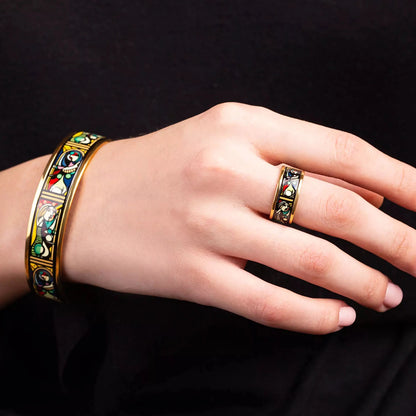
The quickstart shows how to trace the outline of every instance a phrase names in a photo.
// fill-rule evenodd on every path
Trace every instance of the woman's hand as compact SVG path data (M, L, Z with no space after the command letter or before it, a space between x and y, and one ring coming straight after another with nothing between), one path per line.
M340 300L308 298L266 282L243 269L248 259L323 287L352 299L365 306L381 312L398 305L402 298L402 291L380 272L361 263L329 242L293 228L270 221L269 216L281 162L306 171L294 220L298 225L347 240L381 257L404 271L416 276L416 231L378 210L384 196L409 209L416 210L416 170L382 153L354 135L283 116L264 108L235 103L224 103L196 116L145 136L108 143L98 151L84 175L72 206L64 242L63 269L67 280L100 286L112 290L181 299L222 308L269 326L316 334L333 332L355 321L355 311Z

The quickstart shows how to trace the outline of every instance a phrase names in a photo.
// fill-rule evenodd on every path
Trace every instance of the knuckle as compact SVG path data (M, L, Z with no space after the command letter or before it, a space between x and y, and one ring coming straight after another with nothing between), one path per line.
M397 264L397 263L401 264L405 262L409 255L410 251L411 243L411 239L409 231L406 229L401 227L394 231L393 234L392 239L390 247L390 257L393 263Z
M185 169L185 175L189 182L198 187L204 187L209 185L221 183L228 178L235 175L235 169L233 166L231 159L224 150L223 146L218 145L216 146L209 146L204 148L196 155Z
M322 313L320 313L315 322L314 327L314 333L319 334L326 334L333 331L338 325L339 319L339 311L335 308L325 309Z
M349 226L353 223L356 217L358 210L358 196L352 192L346 191L331 193L327 198L325 202L324 213L327 223L332 225L334 224L338 227L342 227Z
M416 204L416 180L415 176L411 174L407 165L400 162L397 166L394 173L394 182L395 184L393 188L398 198L402 197L404 194L407 197L411 206Z
M403 164L399 164L397 168L397 172L395 174L396 190L400 193L408 192L409 189L412 189L412 185L415 185L413 184L409 184L409 180L408 171L405 165Z
M335 130L330 133L330 139L333 145L333 156L334 164L339 167L340 166L346 169L349 169L357 165L358 156L363 152L360 145L361 139L351 133Z
M361 292L361 303L375 308L379 306L383 303L386 285L385 283L381 282L381 280L377 278L369 278L365 283Z
M214 178L222 177L228 169L228 162L223 152L221 151L222 147L217 146L215 147L209 147L200 152L196 160L197 169L203 177Z
M271 296L263 296L252 300L251 308L253 312L254 320L266 326L275 327L279 326L279 322L285 322L291 318L287 311L282 303L273 301Z
M227 127L227 128L236 126L241 124L245 120L248 110L247 105L236 102L223 102L212 107L204 113L203 112L204 116L210 124L222 128Z
M201 258L201 255L197 255L194 259L186 260L180 269L179 268L180 275L177 280L181 282L182 284L179 291L183 300L190 300L199 304L208 305L212 297L211 295L213 287L211 274L208 267L204 267L204 264L208 262L206 259Z
M329 250L324 247L309 246L300 252L299 259L299 264L302 272L306 272L308 275L312 275L316 277L325 276L329 273L331 266L332 262L331 257Z
M207 242L215 237L221 231L219 230L220 222L219 217L215 211L209 207L202 203L191 203L186 207L186 211L184 216L187 229L191 232L191 235L198 236L199 239L204 238Z

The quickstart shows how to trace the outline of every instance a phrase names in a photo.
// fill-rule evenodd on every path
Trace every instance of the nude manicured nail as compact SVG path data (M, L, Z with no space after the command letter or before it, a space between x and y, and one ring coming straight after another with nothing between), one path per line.
M351 325L355 320L356 318L356 314L355 310L351 307L347 306L343 307L341 307L339 313L339 322L338 324L340 328Z
M403 298L403 293L400 287L397 285L391 282L389 282L387 288L386 293L383 304L388 309L394 308L400 304Z

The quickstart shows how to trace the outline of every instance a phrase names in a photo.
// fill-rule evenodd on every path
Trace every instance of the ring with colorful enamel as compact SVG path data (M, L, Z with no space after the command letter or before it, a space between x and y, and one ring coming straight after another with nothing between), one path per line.
M271 210L269 218L274 221L286 225L291 224L293 220L300 190L304 175L303 171L296 168L283 165L281 169L279 179L276 186L273 204Z

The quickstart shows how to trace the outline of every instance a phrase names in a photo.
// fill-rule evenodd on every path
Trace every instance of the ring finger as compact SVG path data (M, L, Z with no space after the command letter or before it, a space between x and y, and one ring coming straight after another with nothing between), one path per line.
M416 276L416 262L412 253L416 253L416 231L405 224L391 217L378 209L354 192L346 188L311 177L306 173L303 181L302 188L299 194L294 222L303 227L346 240L379 256L409 274ZM242 193L246 205L255 210L265 214L269 214L273 199L275 185L280 172L280 166L273 166L257 158L257 169L252 169L252 175L260 175L254 179L255 186ZM250 187L250 181L245 181L246 186ZM261 182L262 186L258 186Z
M325 240L295 229L274 223L253 213L253 209L265 214L269 213L275 185L280 169L257 158L261 168L252 164L251 175L260 175L241 184L241 195L250 210L234 212L231 228L224 235L233 236L232 241L223 240L221 250L225 254L258 262L326 288L379 311L383 311L400 303L402 296L400 288L389 281L382 273L363 264ZM401 263L402 269L411 268L411 262L397 255L400 249L395 250L385 243L385 238L377 238L386 228L399 235L413 230L383 213L353 192L329 183L305 176L294 221L303 226L346 239L383 257L394 263ZM351 215L347 215L350 209L355 212ZM344 202L344 198L349 198L348 202Z

